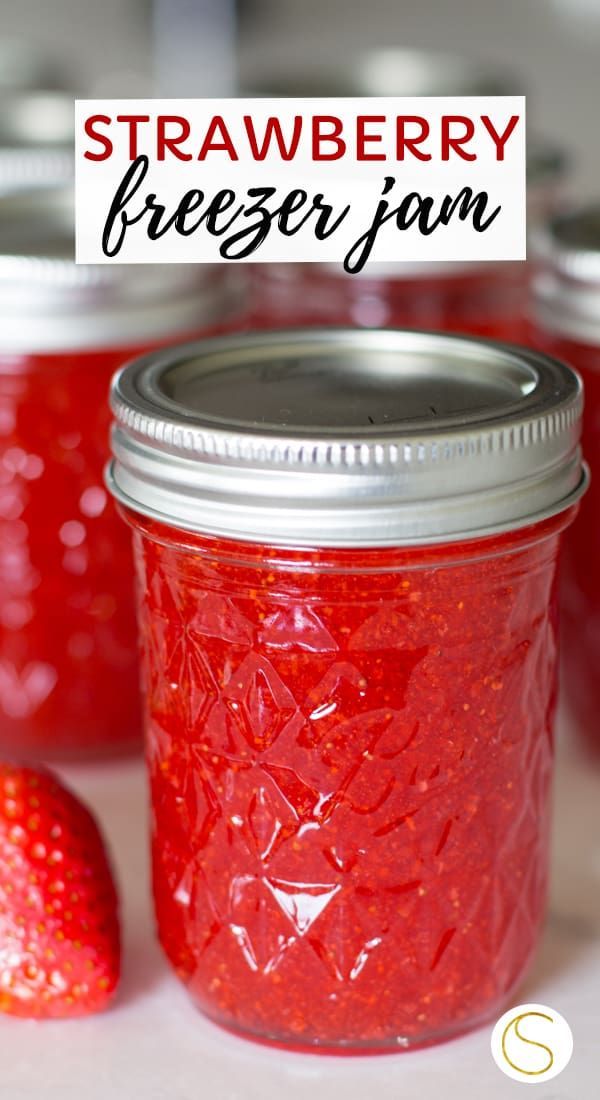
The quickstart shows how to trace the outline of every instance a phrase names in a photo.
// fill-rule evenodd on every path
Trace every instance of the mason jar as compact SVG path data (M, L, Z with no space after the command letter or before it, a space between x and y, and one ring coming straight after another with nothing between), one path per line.
M140 738L140 715L130 541L103 486L102 472L108 453L108 387L114 370L132 356L168 341L235 324L242 306L238 269L186 266L75 266L73 255L71 197L60 190L13 195L0 201L0 747L18 757L78 756L123 750Z
M412 263L399 261L386 263L368 262L359 275L348 275L340 264L258 264L252 270L252 325L260 329L287 326L349 325L359 327L403 327L436 329L520 342L526 334L530 269L525 262L490 262ZM359 51L337 64L330 58L257 58L245 77L247 93L271 97L376 96L473 96L510 95L523 90L508 73L493 70L474 59L446 52L394 49ZM568 164L563 149L529 132L527 146L527 210L530 229L556 210L563 193ZM399 234L397 251L401 254L402 240Z
M586 408L583 423L584 445L593 475L589 494L584 501L577 521L566 540L562 576L565 690L574 717L589 746L598 752L600 748L600 574L598 566L600 548L600 204L580 206L556 217L539 233L536 243L537 272L534 282L533 322L532 341L544 350L559 356L577 368L585 382Z
M143 357L117 374L112 390L114 458L107 481L134 533L147 746L151 785L154 892L160 943L196 1003L212 1020L250 1037L301 1049L392 1050L438 1042L498 1015L524 975L538 938L545 907L557 641L556 570L559 544L586 483L579 449L580 381L565 365L528 351L462 338L416 332L323 329L207 340Z

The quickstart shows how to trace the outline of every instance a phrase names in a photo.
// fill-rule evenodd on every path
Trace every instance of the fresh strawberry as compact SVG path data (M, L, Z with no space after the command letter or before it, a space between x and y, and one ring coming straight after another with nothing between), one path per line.
M120 947L117 896L101 835L91 814L50 772L0 763L0 1011L21 1017L44 1018L75 1017L100 1011L107 1006L119 981Z

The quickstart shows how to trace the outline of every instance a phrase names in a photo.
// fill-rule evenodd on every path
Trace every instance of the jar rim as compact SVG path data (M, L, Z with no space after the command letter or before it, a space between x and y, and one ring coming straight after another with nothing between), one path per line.
M582 397L581 380L568 366L533 351L467 337L408 330L328 329L274 331L216 338L158 352L134 361L114 376L111 399L115 419L112 462L106 475L111 492L126 506L173 526L248 541L345 546L428 544L479 537L533 523L571 507L588 484L579 446Z

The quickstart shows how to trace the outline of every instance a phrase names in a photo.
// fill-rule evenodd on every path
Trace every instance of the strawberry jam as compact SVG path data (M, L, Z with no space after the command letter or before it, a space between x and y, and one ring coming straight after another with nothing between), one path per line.
M430 1042L496 1014L523 974L536 942L545 907L556 649L556 562L559 526L555 521L516 539L509 536L484 544L408 552L331 550L304 556L187 536L171 529L142 525L135 538L141 582L141 621L154 830L154 885L162 947L201 1008L216 1020L259 1036L304 1045L388 1046Z
M141 726L130 540L103 485L102 471L107 457L109 421L107 396L111 375L124 361L175 334L208 328L232 308L231 293L222 274L209 287L173 267L166 276L151 270L77 268L70 257L68 200L59 192L2 199L0 213L0 745L15 755L41 758L115 752L139 742Z
M118 522L100 476L106 455L109 419L105 398L111 374L129 355L115 350L54 355L0 355L0 737L2 745L20 756L41 757L127 748L137 741L139 726L134 610L131 589L131 542Z
M475 265L447 265L419 264L419 271L408 273L401 264L390 265L386 274L375 274L377 265L368 265L364 272L356 276L322 265L261 265L254 268L252 294L252 324L256 329L292 325L312 326L331 324L370 328L383 326L436 329L449 332L463 332L518 342L526 332L523 304L527 283L526 265L517 263L486 264L483 269Z
M537 941L545 904L557 638L556 569L561 532L570 520L583 483L578 444L580 396L576 377L559 363L499 346L424 334L328 330L206 341L140 360L119 373L112 388L116 425L109 483L134 531L147 743L152 795L154 892L160 942L199 1007L215 1021L255 1038L306 1049L393 1050L440 1041L498 1013L523 974Z

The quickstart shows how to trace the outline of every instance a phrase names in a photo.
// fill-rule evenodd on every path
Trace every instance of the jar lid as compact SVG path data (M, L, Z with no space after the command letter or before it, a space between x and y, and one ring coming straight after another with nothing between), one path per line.
M29 91L3 92L0 104L0 194L31 187L67 184L72 180L74 173L74 97L59 91Z
M534 249L536 268L533 284L533 306L536 319L542 326L584 342L600 343L600 204L591 204L568 211L557 216L538 232L534 239Z
M119 501L139 512L182 529L277 545L372 546L441 542L483 536L535 522L571 506L587 483L579 448L582 396L580 378L566 366L534 352L470 338L401 330L316 329L283 331L214 339L171 349L137 359L114 377L112 391L114 460L108 473L108 484Z
M0 198L0 352L44 352L124 345L137 342L147 343L179 333L191 333L216 323L242 305L243 275L235 265L76 265L74 257L74 212L72 191L63 188L25 190Z

